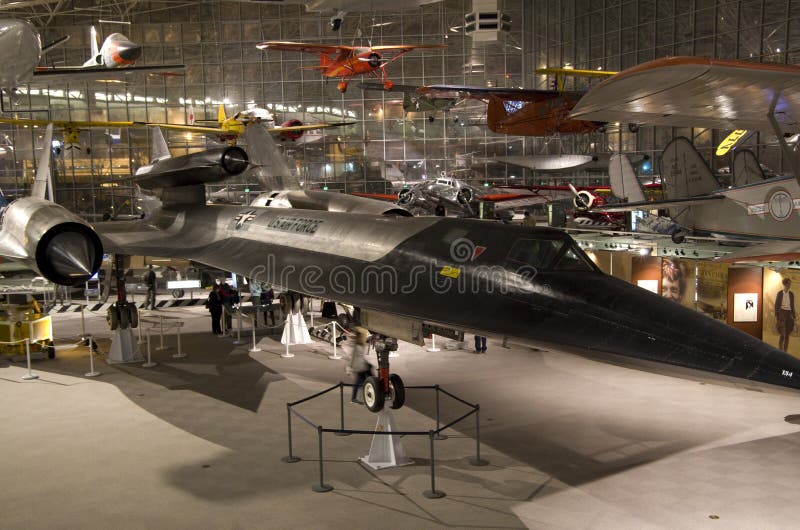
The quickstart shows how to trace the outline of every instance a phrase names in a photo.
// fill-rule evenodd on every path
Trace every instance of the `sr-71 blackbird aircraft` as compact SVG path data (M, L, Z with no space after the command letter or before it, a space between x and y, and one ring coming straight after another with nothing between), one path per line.
M800 361L746 334L626 282L602 273L567 234L556 230L441 217L401 217L386 209L383 214L331 211L337 194L309 193L305 208L206 206L204 184L242 169L248 160L239 146L169 159L163 139L154 134L154 164L138 179L142 187L154 190L163 204L145 219L133 221L100 222L91 227L61 207L40 199L18 199L4 208L1 235L21 242L17 257L33 264L47 278L65 284L86 280L97 268L92 258L104 252L188 259L286 288L285 306L291 310L302 305L302 295L319 296L360 307L360 323L375 332L420 344L427 333L449 334L454 330L467 330L484 335L508 337L525 344L546 345L587 353L597 351L662 362L800 389ZM403 381L390 371L388 352L379 353L380 374L365 383L365 400L371 411L381 410L387 400L396 408L403 404ZM245 133L267 134L260 127L251 127Z
M387 65L395 61L407 53L417 49L445 48L447 45L396 45L362 46L328 45L323 44L271 41L256 44L258 48L264 50L294 51L319 54L320 60L319 66L311 68L319 69L324 77L331 78L340 78L337 87L340 92L345 92L351 79L356 75L371 74L380 79L384 88L389 89L393 87L395 83L388 79L385 69Z

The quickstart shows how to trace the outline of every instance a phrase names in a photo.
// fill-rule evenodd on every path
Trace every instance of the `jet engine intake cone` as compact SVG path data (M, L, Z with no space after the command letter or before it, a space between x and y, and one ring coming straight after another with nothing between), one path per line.
M231 175L237 175L245 171L249 164L249 157L243 149L233 146L235 147L230 147L223 152L220 164L225 171Z

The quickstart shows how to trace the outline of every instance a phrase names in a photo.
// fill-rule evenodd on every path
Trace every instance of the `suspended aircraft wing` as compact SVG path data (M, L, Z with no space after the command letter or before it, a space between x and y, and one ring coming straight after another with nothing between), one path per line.
M461 85L428 85L420 87L416 90L418 94L433 98L468 98L485 100L490 97L494 97L511 100L523 97L527 99L540 97L543 98L550 97L558 92L550 90L546 90L515 88L501 88L481 87Z
M68 83L72 81L125 81L132 75L144 73L148 74L181 75L185 69L185 65L174 65L132 66L121 68L106 68L56 67L41 67L34 71L33 78L29 84L39 86L44 85Z
M352 46L340 45L329 45L281 41L267 41L256 44L256 47L263 50L293 51L310 53L331 54L336 54L353 52L356 48Z
M724 195L713 194L711 195L697 196L683 199L633 202L614 204L604 204L596 209L605 212L620 212L642 210L647 211L657 209L663 209L696 204L705 203L709 201L720 200L725 199Z
M10 118L0 117L0 123L6 123L25 126L45 126L52 123L55 128L66 129L105 128L138 127L160 127L164 129L169 129L201 133L222 134L227 134L231 132L217 127L208 127L191 125L128 121L77 121ZM328 123L323 122L293 126L279 126L267 129L270 133L277 133L288 131L303 131L350 125L357 123L349 121L345 122Z
M127 127L132 127L137 126L137 122L127 121L78 121L56 120L10 118L0 117L0 123L5 123L26 126L46 126L53 123L54 128L66 129L87 128L104 128Z
M769 117L773 114L782 132L800 133L800 66L694 57L673 57L647 62L619 73L594 87L580 100L569 116L576 119L609 122L616 121L652 125L705 127L723 129L774 130Z
M753 262L792 261L800 259L800 242L794 241L773 241L745 247L727 254L717 260L730 263Z
M133 126L144 126L159 127L166 129L177 130L207 134L231 134L231 131L223 128L192 125L155 123L137 122L133 122ZM321 122L291 126L278 126L266 129L272 133L277 133L291 131L304 131L351 125L358 123L353 121L331 123L325 122Z

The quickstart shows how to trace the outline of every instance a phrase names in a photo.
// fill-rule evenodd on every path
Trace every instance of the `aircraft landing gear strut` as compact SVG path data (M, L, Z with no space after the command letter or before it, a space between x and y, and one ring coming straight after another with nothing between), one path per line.
M369 376L364 383L364 403L371 412L380 412L388 399L391 409L398 409L403 406L405 399L405 386L399 375L390 373L389 354L398 347L395 339L383 338L375 341L375 348L378 359L378 376Z

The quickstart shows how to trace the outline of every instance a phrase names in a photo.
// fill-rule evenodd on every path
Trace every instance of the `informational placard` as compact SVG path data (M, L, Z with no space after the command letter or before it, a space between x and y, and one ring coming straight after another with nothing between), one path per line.
M659 280L643 280L637 280L637 286L647 290L656 294L658 294Z
M734 322L758 322L758 293L734 293Z
M178 280L174 281L167 281L167 288L171 290L174 289L199 289L201 285L200 284L200 280Z

